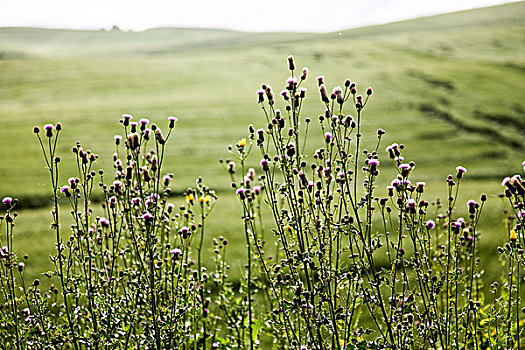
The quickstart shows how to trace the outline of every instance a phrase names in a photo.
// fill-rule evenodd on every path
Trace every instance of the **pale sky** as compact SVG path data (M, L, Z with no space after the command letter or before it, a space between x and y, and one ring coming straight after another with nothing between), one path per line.
M3 0L0 10L0 27L9 26L31 26L57 28L90 29L109 28L116 24L123 29L141 30L156 27L188 27L221 28L249 31L293 31L326 32L366 25L383 23L417 17L500 4L513 1L499 0L339 0L335 1L323 0L255 0L110 0Z

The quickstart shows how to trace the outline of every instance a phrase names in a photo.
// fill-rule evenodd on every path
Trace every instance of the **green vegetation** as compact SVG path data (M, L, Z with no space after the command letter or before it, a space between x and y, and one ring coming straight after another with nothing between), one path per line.
M8 28L0 28L0 197L8 195L20 198L22 208L50 203L48 175L43 167L39 147L31 131L33 126L58 121L64 125L59 152L66 164L74 164L70 148L78 140L101 156L98 166L110 170L113 148L107 146L119 130L114 122L123 112L157 121L171 114L179 117L178 129L169 145L165 168L175 173L173 188L180 192L192 185L198 175L219 192L217 208L209 219L210 231L232 238L242 246L242 236L237 241L239 209L234 204L228 179L217 159L226 156L226 147L247 134L246 126L252 122L258 129L266 123L256 103L255 91L260 88L261 76L271 86L282 86L282 78L287 72L280 63L289 53L310 70L310 79L306 82L307 94L317 94L315 75L324 74L327 86L341 85L347 77L358 82L361 88L372 85L376 97L367 108L365 132L385 128L384 143L401 142L406 144L405 157L416 162L415 179L426 181L431 192L425 193L428 200L446 194L445 178L459 163L469 170L462 190L465 200L485 191L489 196L486 219L494 229L501 229L500 213L501 207L495 196L500 191L501 178L519 172L525 143L525 109L523 83L525 76L525 2L327 34L245 33L219 30L155 29L139 33ZM49 208L22 212L16 232L20 251L30 253L30 264L44 264L48 257L43 247L53 247L53 234L46 230L50 223ZM320 102L311 97L304 107L304 115L319 113ZM63 183L75 170L63 169ZM495 244L491 237L486 244Z

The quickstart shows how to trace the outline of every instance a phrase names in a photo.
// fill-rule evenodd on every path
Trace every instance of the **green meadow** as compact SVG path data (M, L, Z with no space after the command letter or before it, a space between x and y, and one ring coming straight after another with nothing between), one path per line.
M200 176L217 191L219 199L210 220L209 236L225 235L232 243L230 257L242 256L244 237L241 233L240 208L231 192L229 179L218 159L228 157L228 146L247 136L249 123L258 128L267 124L254 93L262 83L270 84L278 94L288 76L286 57L292 54L300 68L308 66L307 103L303 109L315 122L324 109L318 96L316 76L324 75L327 88L342 85L347 77L355 81L361 94L371 85L375 91L364 112L365 144L374 146L378 127L387 131L380 149L382 187L376 191L382 196L394 173L384 148L393 142L406 144L405 158L417 164L412 179L427 182L426 200L446 197L446 178L460 164L468 169L458 206L461 211L466 212L465 200L488 193L481 247L487 260L493 256L498 243L508 238L503 228L502 202L497 198L503 177L521 172L525 143L525 1L505 5L325 34L293 33L250 33L221 30L162 28L141 32L60 30L27 28L0 28L0 196L19 197L21 206L16 233L19 254L30 253L27 274L33 275L51 266L48 258L54 247L53 233L49 229L50 192L48 175L32 126L60 121L64 125L58 151L62 157L62 178L64 183L75 171L71 149L77 140L100 156L98 167L112 172L113 136L122 132L117 120L125 113L157 123L162 128L167 128L167 116L174 115L180 119L169 143L164 171L174 173L173 189L180 194ZM322 139L318 127L311 130L311 149L321 147ZM64 227L67 227L68 208L63 204ZM498 262L489 263L489 273L497 271ZM254 167L259 163L259 154L250 159ZM233 271L240 271L241 265L232 263ZM182 199L175 196L174 203L181 203Z

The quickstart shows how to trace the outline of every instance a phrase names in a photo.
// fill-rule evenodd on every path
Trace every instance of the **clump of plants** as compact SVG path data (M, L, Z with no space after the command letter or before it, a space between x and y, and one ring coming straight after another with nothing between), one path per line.
M368 149L363 147L364 141L371 145L371 137L361 133L365 110L373 92L369 87L361 96L355 83L348 79L330 93L322 76L317 78L322 109L318 119L317 135L310 135L313 121L301 111L307 92L301 85L309 73L306 67L297 74L294 59L290 56L287 61L291 75L278 97L267 83L257 93L267 124L258 130L251 126L248 140L242 139L232 152L241 169L240 176L236 178L234 161L227 160L227 168L242 206L248 253L248 303L257 289L268 294L266 329L277 348L326 349L521 348L524 322L520 319L520 286L523 282L523 248L524 181L517 175L504 181L507 197L513 210L508 225L509 241L500 251L505 269L502 284L495 283L491 291L498 296L495 304L488 304L483 293L482 265L478 255L479 221L487 195L463 204L457 202L459 187L467 170L461 166L445 180L448 186L447 201L430 204L424 197L426 183L413 181L415 163L402 157L404 146L394 143L386 147L387 160L398 172L386 189L377 187L381 169L380 154L385 149L381 142L384 130L377 130L375 145ZM269 208L275 225L272 231L276 247L275 255L269 256L275 250L265 242L259 216L261 196ZM246 159L251 152L259 154L261 170L255 186L253 170L245 171ZM311 153L306 152L308 137L317 137L319 148ZM464 218L456 214L457 207L464 205L469 214Z
M24 349L66 348L83 349L115 348L174 349L461 349L520 349L524 344L524 321L522 309L525 231L525 182L518 174L503 181L509 211L506 220L507 243L498 249L503 269L502 280L490 286L491 298L484 296L483 263L479 257L479 222L487 195L463 204L456 201L466 169L460 166L446 180L448 191L446 201L429 203L425 197L426 183L414 181L415 163L403 158L403 144L382 145L383 129L371 136L361 133L366 108L374 91L368 87L361 96L355 83L348 79L330 93L322 76L317 78L322 110L315 122L302 111L307 92L302 85L309 75L306 67L298 73L292 56L288 58L290 76L278 98L267 83L256 93L266 119L264 128L249 127L249 135L230 148L231 158L221 161L230 177L241 208L247 262L238 284L228 276L227 241L224 237L213 238L213 255L203 252L203 242L210 239L205 225L218 197L200 178L173 205L170 187L173 175L163 169L166 147L178 119L170 116L163 132L158 125L125 114L120 121L123 136L115 136L114 170L109 174L96 168L98 156L78 142L73 148L78 174L66 180L60 177L61 157L56 153L62 124L34 128L49 173L53 201L51 229L55 232L56 250L51 258L54 269L41 275L55 284L44 290L39 279L28 281L24 278L25 264L12 248L16 219L16 199L3 198L5 213L0 219L1 228L0 275L0 343L3 348ZM377 186L385 166L397 171L387 188ZM265 227L262 212L269 212L274 225ZM70 215L73 223L69 228L61 226L63 215ZM103 194L102 204L92 201L96 187ZM250 157L257 157L258 167L250 169ZM469 212L462 218L456 212Z

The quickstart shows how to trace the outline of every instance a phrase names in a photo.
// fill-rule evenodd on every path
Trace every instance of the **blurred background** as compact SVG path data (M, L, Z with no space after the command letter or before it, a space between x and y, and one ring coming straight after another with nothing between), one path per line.
M135 1L75 3L55 0L46 2L23 1L6 5L0 16L0 196L19 197L21 210L16 231L19 253L29 253L28 275L51 266L48 258L55 246L49 216L51 195L48 176L32 126L61 121L63 128L59 149L64 184L75 172L71 148L78 139L85 148L99 154L98 167L112 172L113 135L122 133L118 120L125 112L137 119L146 118L166 129L168 115L180 118L169 145L164 171L174 173L173 191L180 194L200 176L220 197L209 222L210 236L226 235L242 256L240 209L230 189L230 181L218 159L228 157L227 146L248 135L248 124L262 127L267 123L254 94L262 83L270 84L278 94L289 76L285 57L293 54L298 68L308 67L306 115L316 121L324 109L318 97L316 76L324 75L328 89L341 84L348 78L356 82L361 94L371 85L375 91L364 113L365 141L374 144L378 127L387 131L380 152L382 179L377 194L382 196L395 171L383 149L392 142L405 143L405 159L417 162L412 181L427 181L426 199L447 198L445 178L460 164L468 169L458 206L463 213L466 200L488 193L481 244L485 258L490 259L499 243L507 238L503 223L503 205L497 194L502 191L501 180L506 176L521 173L525 147L525 2L484 1L436 2L375 0L360 4L344 3L328 8L319 1L281 4L273 0L251 4L239 1L223 3L202 1L170 5L150 0L147 7ZM322 135L314 127L310 149L321 147ZM498 264L495 260L487 273L497 273ZM260 159L252 156L251 163L255 168ZM63 226L68 227L65 208ZM174 197L173 202L182 203L182 198Z

